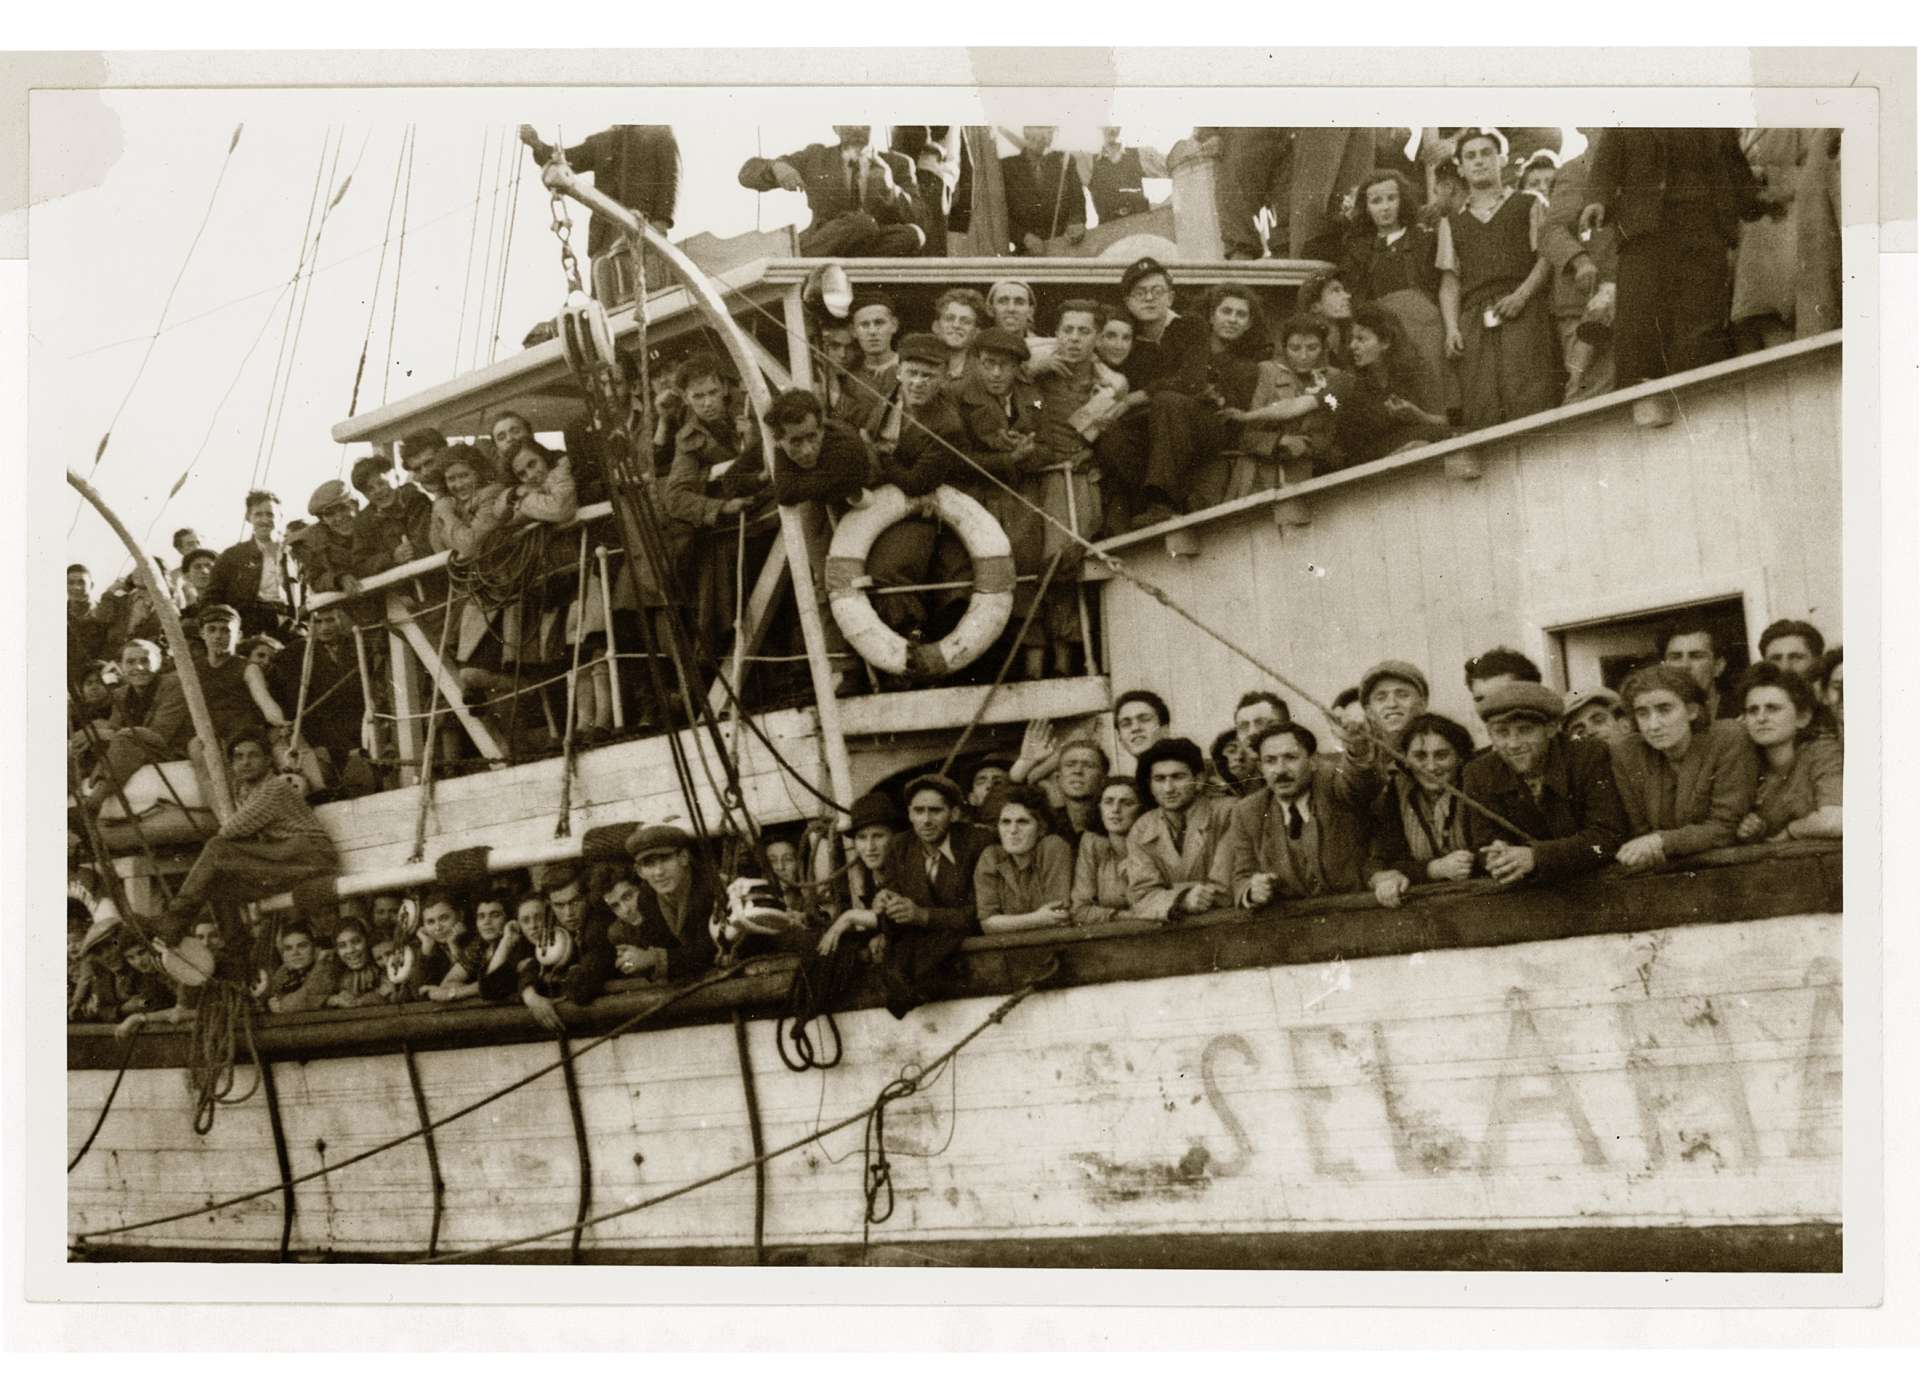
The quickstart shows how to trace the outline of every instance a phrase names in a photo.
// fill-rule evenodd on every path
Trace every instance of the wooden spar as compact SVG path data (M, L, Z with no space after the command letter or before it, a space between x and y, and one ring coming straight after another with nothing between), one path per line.
M151 559L111 508L91 485L68 469L67 482L98 512L127 548L141 574L168 643L176 658L177 672L195 733L203 748L212 808L217 819L224 824L234 812L228 785L225 764L195 668L190 663L192 651L172 599Z
M728 313L724 299L705 274L673 242L632 211L592 187L580 184L562 157L543 168L543 182L549 190L569 196L627 231L636 263L643 255L635 240L643 240L672 265L725 346L758 417L763 418L771 400L752 342ZM783 546L788 556L820 721L821 736L834 798L845 808L853 803L851 764L837 710L833 676L810 566L803 520L796 508L780 507ZM774 445L762 431L762 449L769 477L775 472ZM644 315L644 306L636 306L635 317Z

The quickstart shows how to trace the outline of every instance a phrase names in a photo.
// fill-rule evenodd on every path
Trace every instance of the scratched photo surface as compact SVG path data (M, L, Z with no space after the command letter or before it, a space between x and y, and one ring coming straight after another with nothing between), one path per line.
M950 126L888 126L928 103L826 93L530 94L139 92L37 93L31 372L35 449L67 462L68 628L68 777L65 1253L69 1262L930 1265L1001 1268L1841 1273L1843 1262L1841 129L1820 127L1196 127L1237 109L1066 89L953 99ZM87 171L87 131L107 127L118 154Z

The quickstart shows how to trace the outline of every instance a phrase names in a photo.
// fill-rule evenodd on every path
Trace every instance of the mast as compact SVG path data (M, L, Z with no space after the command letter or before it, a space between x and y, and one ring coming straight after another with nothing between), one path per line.
M114 511L87 482L68 469L68 483L102 516L127 548L140 572L167 640L177 660L176 670L194 729L206 756L204 767L212 810L222 824L233 814L224 762L196 670L191 661L191 649L173 601L151 560Z

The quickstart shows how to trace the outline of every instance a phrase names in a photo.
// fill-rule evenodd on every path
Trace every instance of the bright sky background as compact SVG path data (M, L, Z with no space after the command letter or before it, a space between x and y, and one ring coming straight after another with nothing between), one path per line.
M516 351L527 328L551 314L565 291L545 193L513 127L528 119L548 138L576 140L614 120L672 121L685 164L675 236L707 231L723 236L807 220L804 196L778 191L760 197L736 184L741 160L831 138L830 121L868 119L878 129L894 111L779 112L763 108L725 120L688 120L684 107L727 107L726 93L636 101L604 94L358 93L218 92L36 93L33 130L31 441L34 461L87 470L121 399L134 387L92 480L148 548L170 558L172 530L191 524L214 549L242 538L241 500L256 472L297 516L310 490L357 454L332 442L329 429L346 415L371 309L373 330L358 400L361 412ZM286 294L306 226L323 144L339 135L340 156L321 203L353 177L326 221L314 279L302 279L297 302ZM92 565L101 587L125 568L124 552L89 508L69 536L68 557ZM403 265L396 232L375 288L404 128L417 123ZM140 363L215 185L235 124L245 128L148 364ZM1107 111L1074 122L1063 112L1060 145L1090 145ZM1163 150L1188 130L1162 122L1128 134ZM277 430L265 423L284 333L287 346ZM586 212L576 208L576 249L585 260ZM190 479L170 503L165 493L198 454ZM400 306L387 365L397 270ZM513 170L522 173L517 202L506 204ZM998 119L1012 123L1033 114L1011 109ZM96 153L119 151L109 170Z
M1130 140L1167 150L1203 113L1165 93L1102 90L1004 91L942 95L951 110L924 112L925 95L844 90L364 90L36 92L32 128L31 437L33 461L90 470L98 441L127 399L93 480L147 546L172 563L171 532L189 524L215 549L244 537L240 500L256 476L281 496L289 517L304 514L307 494L356 455L331 441L330 427L347 415L363 341L368 355L357 406L361 412L514 352L527 328L553 312L565 292L544 189L512 130L522 120L572 141L617 120L673 123L685 165L675 235L720 234L806 222L804 196L778 191L760 197L736 183L741 160L829 138L833 121L866 120L879 131L891 119L1060 125L1060 147L1090 148L1102 123L1122 123ZM92 565L100 588L125 569L124 552L90 508L79 513L66 556ZM312 202L323 144L329 152L321 204L347 187L326 217L315 276L287 295ZM245 128L147 365L140 363L215 185L236 124ZM395 167L407 123L417 124L401 264ZM395 233L375 287L390 206ZM577 208L576 247L585 262L586 214ZM192 476L169 503L165 493L192 463ZM72 502L56 513L62 530L75 518ZM514 171L522 177L516 202L507 203Z

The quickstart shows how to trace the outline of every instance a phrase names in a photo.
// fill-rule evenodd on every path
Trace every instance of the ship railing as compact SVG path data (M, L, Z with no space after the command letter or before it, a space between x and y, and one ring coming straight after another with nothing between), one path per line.
M1610 868L1587 877L1506 887L1487 879L1416 884L1404 892L1400 909L1384 910L1368 892L1278 902L1259 911L1221 910L1169 922L1128 918L1058 929L977 935L962 942L956 957L972 969L963 996L998 974L1028 976L1050 948L1076 965L1068 980L1081 983L1226 970L1238 966L1339 962L1614 933L1839 911L1843 903L1842 840L1797 841L1721 848L1645 869ZM514 1027L533 1024L518 1005L468 1000L273 1014L262 1021L262 1047L266 1053L374 1049L393 1027L462 1044L492 1033L512 1040ZM663 984L619 978L589 1007L568 1007L568 1022L602 1030L631 1014L638 1000L668 990ZM716 986L687 1001L689 1015L710 1014L781 999L786 979L770 974ZM113 1027L98 1023L71 1023L80 1040L109 1040ZM157 1024L140 1038L156 1051L165 1033ZM797 968L800 957L787 954L768 971ZM98 1057L102 1068L117 1064L117 1051Z

